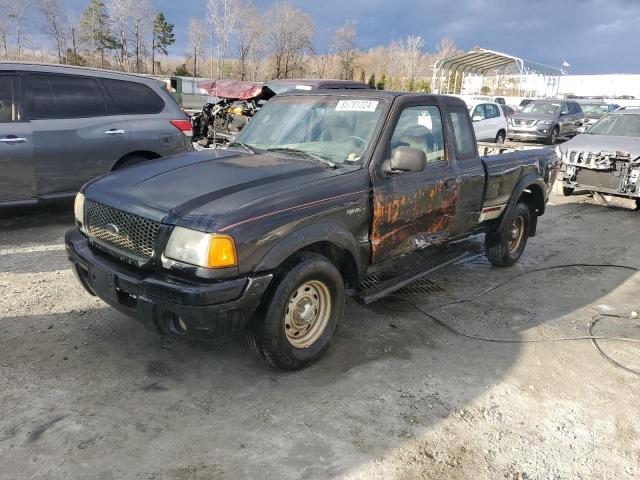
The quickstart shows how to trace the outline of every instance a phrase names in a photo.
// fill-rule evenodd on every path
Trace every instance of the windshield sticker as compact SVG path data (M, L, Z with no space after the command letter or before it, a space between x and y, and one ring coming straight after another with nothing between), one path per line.
M297 90L301 90L308 91L312 90L312 87L307 85L296 85L295 88Z
M368 112L375 112L379 101L365 100L339 100L334 111Z

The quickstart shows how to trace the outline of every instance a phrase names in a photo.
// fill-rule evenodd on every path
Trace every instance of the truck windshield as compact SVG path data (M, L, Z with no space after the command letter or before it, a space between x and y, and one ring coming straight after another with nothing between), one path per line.
M381 99L351 98L327 95L314 95L312 96L299 96L277 97L267 102L240 134L236 137L236 141L257 150L289 151L301 155L308 153L308 158L320 157L336 164L359 165L363 154L371 141L374 130L387 103Z
M553 115L557 114L561 106L561 103L543 102L535 102L535 101L528 104L522 109L522 113L530 113L548 115Z
M590 128L588 129L586 133L594 135L616 136L635 137L640 137L640 115L632 114L623 115L621 114L609 114L602 118Z

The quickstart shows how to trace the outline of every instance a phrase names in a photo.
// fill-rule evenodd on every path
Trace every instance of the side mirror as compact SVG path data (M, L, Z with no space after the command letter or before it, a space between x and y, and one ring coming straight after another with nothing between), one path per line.
M473 116L472 118L472 122L477 122L482 120L484 119L480 116Z
M419 172L423 171L426 165L426 155L424 151L413 147L400 146L394 149L390 160L383 163L383 172L388 173L413 172Z

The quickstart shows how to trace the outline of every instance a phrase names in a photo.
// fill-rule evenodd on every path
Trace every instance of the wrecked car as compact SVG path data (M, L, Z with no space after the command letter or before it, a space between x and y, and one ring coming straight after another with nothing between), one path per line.
M76 226L65 234L66 252L84 289L158 333L196 340L243 330L253 351L268 365L287 370L301 369L319 358L328 348L342 319L346 295L368 304L462 258L461 239L484 233L487 257L497 266L510 266L520 259L529 237L534 236L559 166L553 149L533 149L480 157L466 104L456 97L360 90L278 95L265 104L227 149L210 149L132 167L91 181L76 195L75 210Z
M640 207L640 108L628 108L620 109L603 117L583 134L579 135L558 147L562 160L562 170L563 194L570 195L576 190L586 190L603 195L634 200L636 207Z
M225 146L239 133L265 102L275 95L290 92L304 92L331 89L369 89L368 85L362 82L347 80L282 79L275 79L264 84L260 82L220 80L212 83L204 82L197 85L219 100L213 103L206 103L201 112L193 116L192 120L193 130L193 141L202 147Z
M193 141L203 147L227 145L244 127L248 121L258 110L262 103L276 94L262 83L241 81L219 80L213 83L205 82L197 86L201 88L206 89L207 93L218 99L213 103L204 104L202 111L196 114L192 118Z

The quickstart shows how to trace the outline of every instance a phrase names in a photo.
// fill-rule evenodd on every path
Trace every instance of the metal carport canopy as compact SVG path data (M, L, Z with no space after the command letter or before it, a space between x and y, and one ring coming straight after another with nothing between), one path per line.
M493 69L500 67L504 67L512 64L516 64L520 73L524 73L524 62L522 59L502 53L480 48L476 48L470 51L458 54L439 60L435 65L435 70L447 70L463 72L485 73Z

